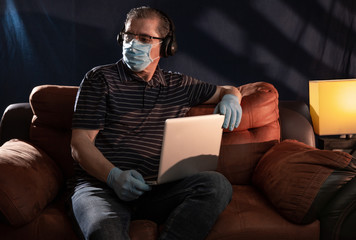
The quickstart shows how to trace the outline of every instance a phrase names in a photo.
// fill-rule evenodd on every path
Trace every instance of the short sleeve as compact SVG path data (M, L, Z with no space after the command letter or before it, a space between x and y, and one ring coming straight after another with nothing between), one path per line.
M195 106L203 103L211 98L214 94L216 90L216 85L201 81L192 77L187 76L183 75L183 84L184 84L189 87L188 88L187 92L190 105L191 106Z
M108 92L106 86L107 86L104 75L100 73L100 70L92 70L86 74L78 90L75 103L73 119L72 124L72 128L91 129L103 129L105 125L106 106L106 102Z

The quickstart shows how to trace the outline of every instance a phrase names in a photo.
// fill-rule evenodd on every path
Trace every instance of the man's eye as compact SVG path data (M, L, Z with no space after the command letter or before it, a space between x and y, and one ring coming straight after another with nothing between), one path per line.
M124 34L124 39L126 42L130 42L133 38L133 35L131 34Z
M150 43L151 39L147 36L140 36L140 41L144 43Z

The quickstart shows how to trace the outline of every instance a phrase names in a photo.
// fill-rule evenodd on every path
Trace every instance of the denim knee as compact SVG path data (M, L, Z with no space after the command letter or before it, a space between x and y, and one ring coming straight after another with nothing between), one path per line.
M78 188L72 197L72 208L73 214L84 238L87 239L129 239L128 230L131 217L131 209L120 202L116 195L112 194L111 189L89 186L87 187Z
M183 196L182 201L172 212L166 222L164 230L159 239L204 239L207 235L216 221L218 217L228 204L230 202L232 194L232 187L229 181L220 173L211 171L212 172L202 172L186 178L178 183L176 187Z
M199 173L195 176L196 181L200 183L196 189L201 191L208 195L211 202L214 207L219 211L223 211L228 204L231 200L232 196L232 188L231 184L224 175L218 172L212 171L203 172Z

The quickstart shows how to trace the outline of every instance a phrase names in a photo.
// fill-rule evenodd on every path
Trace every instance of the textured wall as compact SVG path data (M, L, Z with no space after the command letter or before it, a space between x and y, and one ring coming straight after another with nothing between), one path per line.
M286 100L302 100L308 103L308 80L313 79L323 79L356 77L354 44L356 27L355 21L356 0L242 0L218 1L188 0L173 1L161 0L154 1L134 0L127 1L109 0L0 0L0 112L10 103L27 101L29 93L34 86L44 84L78 85L86 72L94 66L114 62L121 58L121 49L116 43L116 35L122 28L126 13L133 7L148 5L159 8L171 16L175 24L179 50L175 56L161 60L161 67L169 70L182 72L212 83L239 85L250 82L265 81L274 84L280 93L280 98Z

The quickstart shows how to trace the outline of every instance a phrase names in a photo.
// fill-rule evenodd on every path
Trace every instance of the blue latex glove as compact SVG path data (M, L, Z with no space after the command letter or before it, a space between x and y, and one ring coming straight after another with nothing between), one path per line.
M223 128L227 129L229 126L229 130L232 131L233 129L238 127L241 121L242 113L242 109L239 103L239 101L238 97L232 94L227 94L223 96L222 100L218 103L216 107L215 106L214 114L219 113L223 115L225 115L224 123L223 124Z
M124 201L131 201L136 199L140 196L146 191L152 190L150 186L146 184L141 174L135 170L129 170L123 171L115 166L110 172L107 178L107 183L115 192L120 199Z

